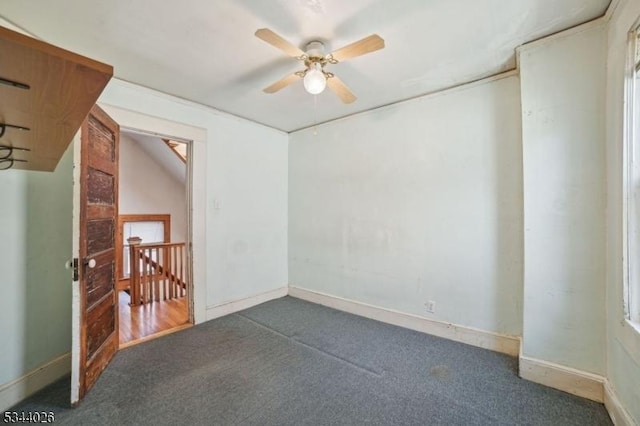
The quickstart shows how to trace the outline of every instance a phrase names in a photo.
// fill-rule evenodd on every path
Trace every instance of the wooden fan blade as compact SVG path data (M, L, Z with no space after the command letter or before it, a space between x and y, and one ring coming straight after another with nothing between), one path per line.
M343 82L338 78L338 77L334 76L327 79L327 85L331 90L337 94L344 103L348 104L354 102L357 98Z
M272 31L266 28L256 30L255 35L262 40L283 51L287 54L293 57L297 58L305 54L303 51L290 43Z
M266 93L274 93L291 84L297 81L302 77L294 73L285 77L273 84L262 90Z
M374 34L341 48L333 52L328 56L339 62L343 61L347 59L359 56L384 48L385 46L384 40L376 34Z

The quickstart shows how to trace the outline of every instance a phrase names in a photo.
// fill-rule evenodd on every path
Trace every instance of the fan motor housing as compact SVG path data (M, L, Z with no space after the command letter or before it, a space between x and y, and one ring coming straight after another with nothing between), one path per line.
M324 48L324 44L319 41L311 41L306 45L305 50L306 55L310 58L317 59L321 59L325 57Z

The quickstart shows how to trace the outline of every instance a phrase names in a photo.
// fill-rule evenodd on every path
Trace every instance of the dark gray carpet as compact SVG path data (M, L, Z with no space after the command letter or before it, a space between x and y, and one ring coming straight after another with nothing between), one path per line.
M68 409L69 379L61 380L25 401L12 410L55 411L56 423L98 425L102 424L161 425L167 424L272 425L336 425L340 424L431 425L607 425L612 423L602 405L517 378L517 359L504 355L373 321L295 299L286 297L121 351L77 409Z

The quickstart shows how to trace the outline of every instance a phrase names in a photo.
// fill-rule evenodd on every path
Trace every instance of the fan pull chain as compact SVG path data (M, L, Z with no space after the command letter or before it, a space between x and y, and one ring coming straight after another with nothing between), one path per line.
M317 95L315 95L313 96L314 100L314 124L313 135L316 136L317 136L317 126L318 122L317 115Z

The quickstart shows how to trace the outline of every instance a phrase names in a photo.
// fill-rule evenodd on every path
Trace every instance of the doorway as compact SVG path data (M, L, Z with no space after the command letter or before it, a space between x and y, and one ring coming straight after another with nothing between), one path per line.
M189 142L173 137L165 137L121 128L119 146L119 210L116 239L116 274L118 282L119 347L123 348L191 326L188 301L190 296L189 277L190 264L186 249L188 229L188 184Z
M189 268L185 287L189 295L186 299L189 323L196 324L206 320L206 194L207 130L106 104L102 104L93 108L74 140L73 203L73 231L72 248L74 275L72 290L71 404L76 405L91 388L118 350L118 309L117 278L115 274L116 232L118 181L113 164L119 157L117 153L120 129L160 137L182 136L182 141L187 142L189 161L187 165L187 240L185 244Z

